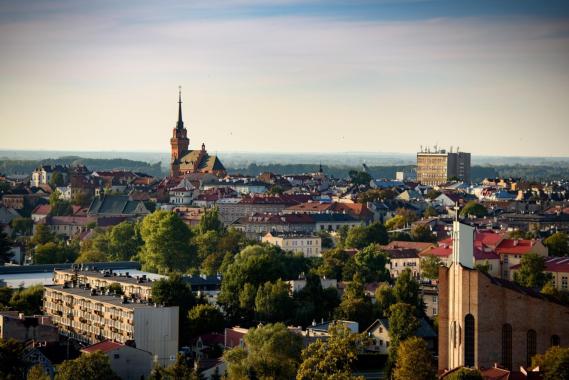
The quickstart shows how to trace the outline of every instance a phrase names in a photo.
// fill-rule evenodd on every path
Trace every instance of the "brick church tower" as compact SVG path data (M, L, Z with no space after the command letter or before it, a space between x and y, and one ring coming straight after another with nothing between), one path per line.
M179 90L179 99L178 103L179 107L178 114L178 119L176 126L173 130L173 134L170 140L171 146L171 163L170 176L176 176L180 175L180 162L182 157L188 153L189 143L189 139L187 136L187 130L184 126L184 123L182 119L182 110L181 91L181 87Z

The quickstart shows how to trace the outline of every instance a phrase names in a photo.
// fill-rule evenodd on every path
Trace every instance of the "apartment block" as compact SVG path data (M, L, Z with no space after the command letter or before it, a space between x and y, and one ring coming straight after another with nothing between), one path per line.
M179 312L178 307L163 307L139 301L130 301L127 296L118 296L112 295L108 292L104 293L86 284L72 284L45 286L44 301L44 312L51 317L54 324L59 328L61 333L85 343L93 344L107 339L124 344L132 344L137 348L150 352L153 356L154 361L164 366L174 363L178 349L178 324Z
M470 182L471 178L471 154L464 152L448 152L444 150L426 151L417 152L417 181L424 185L435 186L443 184L452 179L457 179L466 182Z

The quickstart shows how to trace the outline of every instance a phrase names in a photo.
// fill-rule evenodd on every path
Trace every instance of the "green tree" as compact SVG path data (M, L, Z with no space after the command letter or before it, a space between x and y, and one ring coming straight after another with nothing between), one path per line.
M336 317L339 319L349 320L358 322L359 326L368 326L372 320L373 307L369 298L365 295L363 285L359 276L355 275L353 280L348 285L345 291L339 306L336 310Z
M54 190L56 187L60 187L63 186L65 182L64 179L63 175L59 172L57 172L57 171L53 173L49 182L49 184Z
M569 380L569 348L564 348L557 346L549 348L543 355L537 355L532 358L532 366L539 366L544 374L544 380Z
M309 273L306 277L306 286L292 295L296 304L294 308L296 313L295 318L295 323L301 325L307 325L314 320L331 319L334 309L339 305L340 301L338 293L335 288L322 289L321 278L316 275Z
M73 211L70 202L65 200L61 199L61 195L59 191L56 190L52 192L49 198L49 202L51 209L49 214L52 216L65 216L72 215Z
M113 227L108 234L108 242L109 250L107 255L111 261L127 261L132 259L139 251L143 243L138 234L133 223L125 221Z
M204 233L210 231L223 232L224 228L222 223L219 218L219 211L217 206L205 211L205 212L201 217L198 227L199 233Z
M362 281L366 282L384 281L389 279L390 277L388 270L386 268L386 264L390 261L384 252L380 250L378 246L374 244L370 244L359 252L354 257L354 261L356 265L358 273L362 276Z
M0 265L4 265L2 264L9 262L12 258L13 254L10 252L14 244L13 241L9 238L7 234L0 230Z
M140 256L144 268L148 270L156 270L163 273L173 271L183 271L190 267L195 261L195 255L191 248L190 241L192 237L192 233L188 227L180 218L176 213L161 210L153 213L145 217L142 222L140 230L141 236L145 244L141 251Z
M119 379L117 375L112 371L108 356L104 353L98 350L96 353L84 354L73 360L67 360L58 366L56 373L55 380L73 380L77 379L88 380L112 380Z
M179 274L174 274L169 277L160 279L152 283L152 300L153 302L167 306L179 306L179 323L180 339L181 343L185 343L189 340L188 319L188 311L196 304L196 300L191 290L190 286L187 285Z
M402 302L416 307L416 315L422 310L422 300L420 296L420 286L418 282L413 278L411 270L407 268L398 275L394 288L395 295L398 302Z
M414 241L421 242L435 242L437 238L436 237L433 233L428 225L422 224L423 225L420 224L413 226L411 230L411 236Z
M441 260L436 256L427 256L421 259L421 274L423 278L434 280L434 279L438 279L439 269L442 264Z
M334 241L330 234L331 233L329 233L325 231L320 231L316 234L321 238L321 243L322 249L329 249L334 247Z
M151 375L151 379L170 380L199 380L200 377L193 368L192 364L190 359L178 353L175 363L169 367L165 368L158 366L153 369L153 373Z
M41 365L37 364L39 365L35 365L29 369L27 375L26 380L51 380L51 378Z
M397 353L397 362L394 374L394 380L434 380L437 378L435 369L432 363L433 359L427 348L426 342L422 339L418 337L412 337L400 343Z
M426 218L435 217L439 214L438 213L435 208L429 205L425 210L422 215Z
M18 217L13 219L10 223L11 226L14 231L17 234L25 236L29 236L32 235L33 227L33 220L30 218Z
M486 261L485 259L484 263L479 263L475 264L475 269L483 273L484 273L488 274L490 269L490 265L487 259Z
M35 227L35 231L31 241L31 243L35 245L40 244L47 244L45 243L56 241L55 234L52 233L47 225L43 224L36 224Z
M78 253L78 246L74 244L70 244L68 245L62 242L54 243L56 242L47 242L49 243L37 245L34 250L33 257L34 263L39 264L49 264L73 262L77 259Z
M386 283L382 283L375 291L376 306L379 316L385 317L388 315L390 307L397 302L397 300L394 289Z
M523 255L520 264L520 268L514 274L514 281L522 286L539 289L543 288L546 283L551 280L551 274L545 272L546 267L545 262L545 257L532 253Z
M459 369L451 373L444 378L447 380L484 380L484 378L479 370L475 369L465 368L459 368Z
M394 199L398 195L393 189L389 188L387 189L370 189L364 192L359 193L357 197L357 202L360 203L365 204L368 202L388 200Z
M319 380L338 379L352 380L363 379L363 377L356 377L352 375L354 363L357 359L358 352L361 351L363 338L361 335L352 333L349 328L341 324L337 324L329 327L329 338L325 341L321 340L317 340L302 351L302 362L296 376L296 380Z
M208 304L200 304L193 307L188 313L188 317L189 335L192 337L196 337L206 333L215 332L222 332L225 324L224 315L218 307Z
M82 207L88 207L92 201L92 197L87 193L82 191L79 191L72 195L71 202L72 205L76 205Z
M569 255L569 234L562 232L556 232L544 240L544 244L548 247L548 254L551 256L565 256Z
M111 255L111 246L108 231L96 230L91 238L84 240L80 249L80 254L76 261L77 263L98 262L105 262L110 260L109 256Z
M356 185L369 186L372 179L372 177L367 173L362 171L350 170L349 173L350 180L352 184Z
M262 319L270 322L283 321L287 320L290 317L293 306L293 301L289 294L290 288L288 284L280 279L273 283L267 282L259 286L255 300L255 310L258 316Z
M333 249L326 251L322 253L322 264L317 268L317 272L320 277L342 280L342 274L345 264L349 260L349 256L342 248L338 247Z
M414 335L415 331L419 328L420 325L419 321L414 314L414 307L408 304L399 302L389 307L389 322L390 336L392 341L392 345L396 345L400 342Z
M427 192L426 197L431 200L433 200L435 199L442 194L442 192L434 189L432 189Z
M348 247L361 249L372 244L387 244L388 240L388 236L387 231L383 225L377 222L375 222L367 226L355 226L349 230L345 242L345 246Z
M475 201L469 201L463 208L460 213L461 216L466 217L471 215L477 218L485 217L488 213L486 207L485 207L481 204L480 204Z
M250 329L244 338L246 349L237 347L225 352L224 357L228 364L229 379L250 379L254 378L263 379L287 380L295 376L299 364L302 347L302 337L288 330L284 324L276 323Z
M23 344L12 339L6 340L0 339L0 379L5 380L21 380L25 379L26 363L23 359L24 348Z
M43 295L44 289L42 285L34 285L27 288L20 289L14 292L10 300L10 305L13 309L21 312L27 315L38 315L42 313L41 309L43 302Z
M236 318L249 311L241 309L241 294L245 289L246 283L250 284L256 294L258 287L268 281L275 281L280 278L284 278L284 254L278 247L263 245L248 246L234 257L233 262L229 264L223 274L223 279L220 293L218 297L218 301L223 307L230 319Z

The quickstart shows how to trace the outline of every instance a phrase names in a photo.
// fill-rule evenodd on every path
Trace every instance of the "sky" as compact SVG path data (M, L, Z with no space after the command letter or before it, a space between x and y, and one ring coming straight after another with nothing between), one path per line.
M120 151L168 151L171 134L176 122L178 86L182 86L184 119L193 149L205 143L209 153L226 151L289 152L416 152L422 146L456 147L480 155L529 156L569 156L569 2L560 0L183 0L0 0L0 149Z

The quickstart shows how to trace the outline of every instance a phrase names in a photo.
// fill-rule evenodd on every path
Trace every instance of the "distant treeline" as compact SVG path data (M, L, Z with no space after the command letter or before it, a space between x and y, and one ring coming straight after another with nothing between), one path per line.
M483 180L485 178L502 177L506 177L522 178L528 180L552 180L565 179L569 178L569 164L556 166L542 165L507 165L485 166L473 166L471 169L472 180L476 182ZM316 164L269 164L263 165L251 164L244 168L228 168L228 173L235 174L251 175L255 176L263 172L271 172L277 174L287 174L310 173L318 171L320 165ZM395 178L396 172L401 171L409 172L415 169L415 165L408 165L404 166L368 166L369 173L375 178ZM324 172L329 175L339 178L343 178L348 177L349 170L362 170L362 167L336 166L323 166Z
M84 158L76 156L68 156L55 159L31 160L20 160L0 159L0 172L8 175L27 174L31 174L38 166L45 165L66 165L71 166L84 165L89 169L94 171L99 170L104 170L121 169L144 173L155 176L162 176L163 174L160 162L152 164L146 162L123 159L100 159Z

